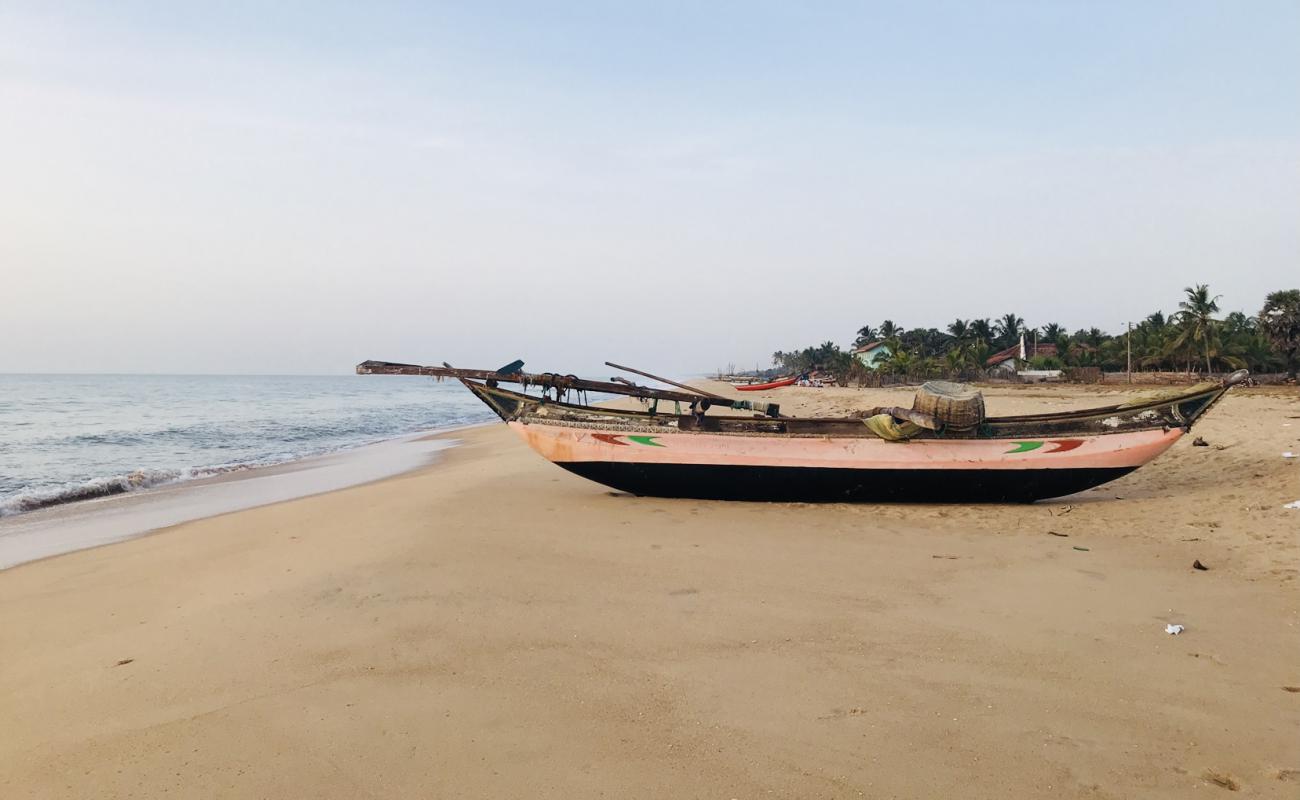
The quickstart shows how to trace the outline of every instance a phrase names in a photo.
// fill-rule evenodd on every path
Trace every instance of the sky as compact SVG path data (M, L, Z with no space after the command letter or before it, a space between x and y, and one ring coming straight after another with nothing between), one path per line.
M366 358L491 368L522 357L530 370L601 374L606 359L669 375L768 364L771 353L832 340L847 346L862 324L941 328L954 319L1018 313L1029 323L1118 330L1154 310L1175 311L1184 286L1207 282L1225 310L1258 311L1267 292L1300 284L1300 2L686 2L636 3L0 2L0 372L344 373Z

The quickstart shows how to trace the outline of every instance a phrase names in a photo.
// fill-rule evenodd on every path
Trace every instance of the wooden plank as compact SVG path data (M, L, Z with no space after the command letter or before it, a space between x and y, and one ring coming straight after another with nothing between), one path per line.
M537 386L546 389L558 389L564 391L587 391L690 403L713 398L697 393L690 393L621 384L613 382L595 381L550 373L534 374L519 372L504 374L489 370L483 370L428 366L369 360L357 365L356 372L362 375L384 374L391 375L413 375L491 381Z
M633 368L606 361L605 364L613 368L636 374L693 392L695 392L705 397L725 403L730 404L732 399L719 395L705 391Z

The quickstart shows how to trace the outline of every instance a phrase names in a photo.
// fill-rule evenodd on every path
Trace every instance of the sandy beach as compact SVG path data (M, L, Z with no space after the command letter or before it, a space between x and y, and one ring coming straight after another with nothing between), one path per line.
M953 506L757 504L635 498L576 478L538 458L502 426L465 430L433 466L369 484L183 524L135 539L0 571L0 796L7 798L822 797L1159 798L1300 796L1300 512L1282 506L1300 498L1300 443L1300 395L1294 387L1234 391L1195 430L1210 446L1194 447L1188 436L1158 461L1096 491L1033 505ZM1109 403L1120 389L1028 386L986 389L991 414ZM792 389L770 395L795 413L893 403L911 393Z

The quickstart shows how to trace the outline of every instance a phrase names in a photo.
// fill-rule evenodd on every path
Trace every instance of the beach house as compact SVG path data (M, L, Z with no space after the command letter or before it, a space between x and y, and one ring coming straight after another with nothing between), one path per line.
M1030 361L1036 357L1058 356L1058 349L1055 343L1026 342L1023 332L1018 343L992 355L987 359L985 365L991 373L1025 374ZM1060 370L1039 370L1034 372L1035 377L1056 377Z
M875 341L863 345L853 350L853 356L864 366L871 369L875 369L892 354L890 348L884 341Z

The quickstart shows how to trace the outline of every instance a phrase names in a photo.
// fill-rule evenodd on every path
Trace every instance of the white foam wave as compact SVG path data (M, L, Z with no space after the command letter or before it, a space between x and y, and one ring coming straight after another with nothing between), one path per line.
M52 506L138 491L176 482L213 476L239 470L249 469L262 464L225 464L209 467L172 470L139 469L126 474L92 479L84 482L67 484L57 487L22 492L0 501L0 518L29 512Z

